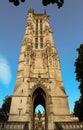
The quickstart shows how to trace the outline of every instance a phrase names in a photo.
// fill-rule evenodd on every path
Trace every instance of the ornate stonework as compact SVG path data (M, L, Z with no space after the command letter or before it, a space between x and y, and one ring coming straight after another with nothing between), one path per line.
M41 14L35 14L33 9L31 7L28 12L28 18L25 32L21 49L18 67L17 77L16 84L14 92L12 96L12 100L10 112L9 121L25 121L29 122L29 128L30 130L34 130L34 115L35 109L38 104L40 104L44 107L45 111L45 130L53 130L54 128L54 122L63 121L69 121L71 120L69 110L67 98L67 96L65 92L63 84L62 79L58 54L54 45L53 35L49 24L49 20L47 15L45 14L47 13Z

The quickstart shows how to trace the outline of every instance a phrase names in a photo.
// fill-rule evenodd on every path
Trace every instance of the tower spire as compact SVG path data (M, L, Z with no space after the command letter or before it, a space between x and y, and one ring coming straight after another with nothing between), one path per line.
M44 14L46 14L46 8L44 11Z

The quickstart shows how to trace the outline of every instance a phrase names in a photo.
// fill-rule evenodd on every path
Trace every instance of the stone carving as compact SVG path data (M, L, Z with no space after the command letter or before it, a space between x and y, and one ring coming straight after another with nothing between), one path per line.
M28 27L32 27L32 22L29 21L27 24Z
M47 35L49 35L49 32L51 32L50 28L47 26L45 26L44 34L45 33Z
M24 53L25 57L25 60L28 65L30 62L32 49L32 40L28 38L27 40L26 38L26 42L25 55Z
M43 65L44 69L47 67L48 63L48 56L46 52L46 51L42 54L43 60Z
M52 64L52 59L51 54L48 59L48 62L51 67Z
M31 63L30 64L33 70L35 67L35 56L36 56L35 52L32 51L31 54Z
M53 67L59 68L60 67L59 64L58 56L56 52L55 51L52 55L53 61Z
M34 130L45 130L45 113L43 111L43 115L39 110L38 113L35 113L34 118Z

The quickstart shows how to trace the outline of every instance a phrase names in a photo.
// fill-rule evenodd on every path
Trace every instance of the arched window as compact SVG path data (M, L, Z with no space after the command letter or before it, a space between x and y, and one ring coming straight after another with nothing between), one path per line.
M43 38L40 38L40 47L42 50L43 46Z
M38 19L36 19L36 35L38 35Z
M44 107L40 104L36 106L38 107L35 108L35 113L38 113L39 111L43 114L45 111Z
M47 121L46 118L47 120L46 115L46 94L42 88L38 87L33 93L32 97L34 102L33 103L33 110L34 108L33 114L34 118L33 119L33 123L34 129L38 129L37 130L40 128L40 124L39 126L40 122L42 127L41 128L42 130L46 130L46 123Z
M42 34L42 19L40 19L40 34Z
M37 50L38 46L38 38L35 38L35 47Z

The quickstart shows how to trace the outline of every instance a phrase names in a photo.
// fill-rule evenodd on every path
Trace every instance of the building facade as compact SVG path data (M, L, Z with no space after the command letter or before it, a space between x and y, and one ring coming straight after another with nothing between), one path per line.
M29 123L29 129L31 130L35 130L34 119L35 108L40 104L44 107L45 111L45 130L53 130L54 128L54 122L63 121L71 121L68 103L66 92L65 92L62 80L61 72L60 68L60 64L57 51L55 46L54 43L52 30L51 30L48 17L45 11L43 14L35 14L33 9L31 7L28 12L27 24L26 25L25 32L22 44L19 61L18 68L16 83L13 95L12 94L12 99L10 112L9 121L28 121Z

